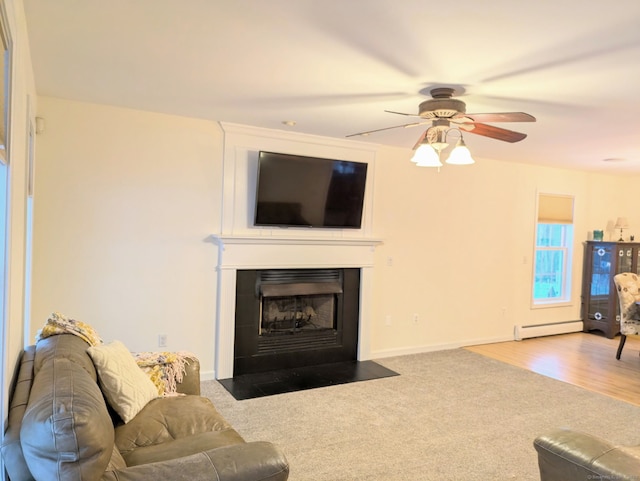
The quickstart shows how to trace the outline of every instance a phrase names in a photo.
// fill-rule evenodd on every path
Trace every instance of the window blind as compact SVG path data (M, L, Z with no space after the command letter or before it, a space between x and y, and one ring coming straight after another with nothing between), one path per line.
M573 204L574 200L573 196L550 194L539 194L538 199L538 223L555 224L573 224Z

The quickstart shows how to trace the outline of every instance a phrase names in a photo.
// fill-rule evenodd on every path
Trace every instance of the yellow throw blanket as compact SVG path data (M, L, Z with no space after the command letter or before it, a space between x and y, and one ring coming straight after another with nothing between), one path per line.
M102 344L103 340L91 326L81 321L71 319L57 312L53 312L41 330L39 330L36 336L36 342L42 339L59 334L73 334L80 337L91 346L96 346Z

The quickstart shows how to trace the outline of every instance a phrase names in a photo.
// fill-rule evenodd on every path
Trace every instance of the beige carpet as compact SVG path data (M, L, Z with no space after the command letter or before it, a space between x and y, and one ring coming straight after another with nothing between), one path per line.
M640 408L461 349L384 359L376 361L397 372L399 376L241 401L237 401L216 381L202 382L203 395L210 397L220 411L247 440L269 440L282 447L291 464L291 481L387 480L392 481L456 481L539 480L536 455L532 442L536 435L556 427L562 426L594 433L619 443L640 444ZM637 425L628 420L638 419Z

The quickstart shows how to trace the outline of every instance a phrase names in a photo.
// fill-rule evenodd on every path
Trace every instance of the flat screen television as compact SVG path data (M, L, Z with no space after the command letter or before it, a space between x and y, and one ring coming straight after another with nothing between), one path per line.
M350 228L357 229L361 227L368 163L259 151L254 226L331 228Z

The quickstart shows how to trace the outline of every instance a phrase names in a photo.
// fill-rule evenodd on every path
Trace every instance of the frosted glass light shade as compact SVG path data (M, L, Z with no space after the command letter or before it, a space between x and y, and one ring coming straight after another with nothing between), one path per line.
M466 146L461 137L456 146L451 153L449 157L446 161L447 164L460 165L470 165L476 162L472 157L469 150Z
M439 158L439 154L428 144L421 144L416 150L411 160L413 162L418 166L423 167L440 167L443 165Z

